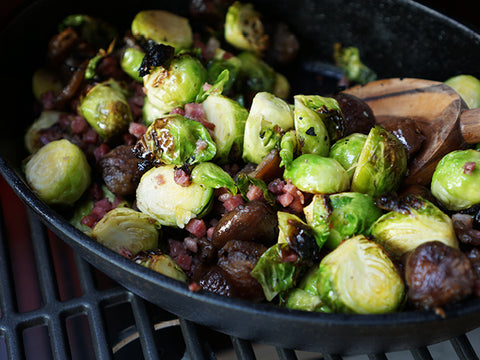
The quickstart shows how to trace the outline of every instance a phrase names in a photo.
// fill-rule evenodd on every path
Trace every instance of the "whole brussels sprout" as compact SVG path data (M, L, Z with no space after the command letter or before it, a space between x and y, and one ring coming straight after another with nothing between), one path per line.
M63 139L48 143L31 156L25 166L25 173L27 182L34 192L46 203L50 205L65 205L70 206L80 198L89 185L91 180L90 176L91 170L85 155L79 147L67 140Z
M183 228L193 218L200 217L209 211L213 196L213 188L192 182L189 186L183 186L176 183L174 179L175 165L162 165L164 166L155 167L146 172L142 177L136 193L137 199L137 206L142 212L157 220L162 225Z
M143 137L138 140L134 150L137 157L142 158L156 164L171 164L182 165L186 163L191 165L213 159L216 153L216 146L205 127L200 122L188 119L178 114L173 114L156 119L147 129Z
M284 179L290 179L293 184L299 189L308 193L329 194L345 191L349 188L349 176L343 167L334 159L312 154L304 154L294 159L289 168L285 169L284 175Z
M180 281L185 282L188 280L188 277L178 264L168 255L157 249L157 250L146 251L138 254L133 260L136 263L146 267L164 275Z
M400 184L407 170L407 157L405 148L402 144L396 137L380 126L374 126L370 131L360 154L351 183L351 191L365 193L375 197L379 196L383 193L396 190Z
M83 14L71 14L64 18L59 25L59 31L61 32L67 28L73 28L75 31L82 39L95 48L101 48L106 49L118 35L117 29L112 25L102 19Z
M452 77L445 81L445 84L449 86L455 90L465 102L470 109L476 108L480 107L480 80L475 77L471 75L458 75L453 77Z
M399 308L403 303L405 295L405 285L394 264L382 247L376 243L367 239L363 235L359 235L343 242L334 250L324 257L320 263L318 271L317 289L319 294L328 307L337 312L367 314L377 314L393 312Z
M188 19L164 10L144 10L136 14L132 22L131 27L132 34L136 37L142 37L147 40L151 40L157 43L172 46L178 50L190 48L193 43L193 34Z
M111 79L96 85L91 89L87 93L80 103L79 111L101 138L108 139L124 132L128 129L129 124L133 121L131 110L125 95L125 91L117 81Z
M242 52L236 56L241 61L241 65L239 75L239 85L235 87L241 89L236 89L247 94L261 92L268 92L273 93L276 80L276 71L271 67L258 56L256 54L249 52Z
M118 253L130 258L140 252L157 248L158 247L159 233L160 226L152 217L127 207L118 207L108 212L96 225L91 232L91 237L101 244Z
M225 59L224 57L225 51L223 50L217 49L214 58L208 62L207 67L207 82L212 85L218 77L224 70L228 70L229 74L229 78L224 85L222 94L227 94L232 87L236 83L242 64L241 60L235 56L231 56Z
M255 52L262 52L268 47L269 37L264 32L263 24L260 18L261 14L255 10L253 5L249 3L242 3L236 0L228 9L225 20L224 32L225 40L232 45L239 49Z
M451 152L443 157L437 166L432 177L431 190L434 197L447 209L456 211L469 208L473 205L480 203L480 151L470 149L465 150L458 150Z
M232 159L236 159L240 158L243 151L243 140L246 120L249 114L247 110L237 102L222 95L210 95L202 104L207 121L215 125L213 132L213 136L217 149L215 159L218 163L225 163Z
M314 100L312 100L312 96L296 95L294 98L294 119L296 135L300 146L300 150L302 154L316 154L322 156L328 156L330 145L330 138L326 127L324 123L322 115L311 108L307 105ZM319 96L317 98L326 99Z
M182 54L174 57L171 61L168 68L161 66L155 68L148 74L143 77L146 96L153 106L166 114L176 107L181 107L187 103L194 102L197 96L201 91L207 76L207 72L205 68L199 60L187 54Z
M359 133L353 133L341 139L334 143L329 152L329 156L337 160L345 169L349 175L350 178L352 178L356 168L357 162L367 138L367 135Z
M58 122L62 114L60 111L52 110L44 110L40 115L28 128L24 138L25 146L29 153L34 153L44 145L40 139L41 131L49 128Z
M255 96L252 102L249 115L246 121L245 128L244 138L243 157L245 161L251 162L258 164L280 141L283 132L293 128L294 122L293 113L289 105L283 100L268 92L258 92Z
M32 90L35 97L38 101L41 101L42 95L50 91L56 94L60 93L63 89L63 85L61 81L55 74L48 70L44 68L38 68L34 73L32 77Z
M326 237L325 246L331 249L335 248L345 239L357 235L362 235L369 236L371 233L371 227L378 218L382 215L382 211L376 206L371 196L364 194L352 192L346 192L329 195L322 195L316 194L309 205L303 209L307 222L318 234L317 236Z
M143 82L143 78L139 74L139 70L143 60L145 53L141 50L135 47L131 47L126 49L123 54L121 60L121 66L122 70L130 76L130 77L138 82Z
M349 47L343 47L339 42L334 45L334 60L335 64L343 70L347 79L353 82L364 84L371 81L375 80L377 76L375 72L369 68L361 61L359 49L356 47L351 46Z
M383 246L388 253L395 257L399 258L404 254L413 250L423 243L431 241L439 241L454 248L458 248L458 243L451 218L430 202L417 196L409 195L403 200L401 205L398 210L391 211L383 215L373 224L371 233L374 237L376 242Z

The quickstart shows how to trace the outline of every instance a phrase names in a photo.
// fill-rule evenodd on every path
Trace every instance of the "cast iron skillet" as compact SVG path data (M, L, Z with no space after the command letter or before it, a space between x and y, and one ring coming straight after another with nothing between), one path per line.
M0 34L2 53L0 58L3 95L1 99L2 131L0 135L0 172L21 199L37 213L45 224L90 263L133 292L179 316L238 337L288 348L342 354L384 352L428 345L462 334L480 325L480 300L471 300L445 308L446 318L441 318L433 312L406 312L383 315L367 315L320 314L286 310L267 305L226 298L203 292L192 293L182 284L135 264L99 245L65 222L61 216L36 198L26 185L20 171L21 162L25 155L22 138L28 123L32 121L31 74L43 59L48 40L56 30L56 25L66 14L82 12L103 17L118 25L128 26L134 14L142 8L162 8L186 15L186 1L91 1L71 2L47 0L33 3L16 16ZM360 0L293 0L264 0L255 2L258 9L275 15L289 23L302 41L302 63L314 68L317 61L330 62L333 43L339 41L346 45L358 46L366 63L378 72L380 77L420 77L440 81L457 74L464 73L480 76L480 36L467 28L416 3L406 0L385 0L381 2L367 2ZM304 70L297 79L306 78Z

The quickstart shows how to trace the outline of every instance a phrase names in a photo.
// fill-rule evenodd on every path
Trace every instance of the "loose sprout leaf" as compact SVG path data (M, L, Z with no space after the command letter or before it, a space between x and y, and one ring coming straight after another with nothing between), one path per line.
M147 51L141 65L139 69L139 76L143 77L144 76L150 74L150 71L154 68L162 66L163 67L167 67L174 55L175 50L172 46L161 44L152 44Z
M248 190L250 185L254 185L258 187L262 190L264 197L268 204L273 205L275 204L275 198L273 194L268 190L267 186L263 180L255 178L247 174L241 173L237 178L237 185L240 192L242 196L245 200L248 200L247 195Z

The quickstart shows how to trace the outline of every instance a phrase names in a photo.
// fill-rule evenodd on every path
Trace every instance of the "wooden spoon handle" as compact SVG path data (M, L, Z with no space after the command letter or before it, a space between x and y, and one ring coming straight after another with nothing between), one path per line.
M460 116L459 122L460 128L461 133L465 141L470 144L480 143L480 108L474 108L476 109L471 109L463 111Z

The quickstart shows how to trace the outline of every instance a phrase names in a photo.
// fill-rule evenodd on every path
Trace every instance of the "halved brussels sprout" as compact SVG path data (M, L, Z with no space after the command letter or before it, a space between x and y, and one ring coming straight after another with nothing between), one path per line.
M319 267L317 285L318 293L329 307L336 312L367 314L377 314L393 312L403 304L405 293L404 283L393 262L379 244L369 240L362 235L347 240L323 258Z
M157 119L164 117L165 115L164 111L161 110L152 105L150 101L149 102L148 97L144 97L144 103L142 109L142 120L145 125L149 126Z
M125 73L127 73L130 77L138 82L143 82L143 78L139 74L139 70L142 64L145 53L141 50L137 48L132 47L126 49L123 53L121 60L121 67Z
M130 257L142 251L154 249L158 247L160 225L150 216L127 207L118 207L109 212L95 225L90 236L99 243L120 254Z
M249 115L246 121L245 128L244 139L243 156L244 160L258 164L280 141L282 133L292 128L294 124L293 113L289 105L283 100L267 92L260 92L255 95L252 103Z
M439 241L454 248L458 248L458 243L451 218L430 202L419 197L411 195L404 199L398 211L391 211L383 215L373 224L371 234L375 237L375 241L382 245L388 253L395 257L399 258L404 254L413 250L420 245L426 242L433 241Z
M328 156L330 145L330 140L328 132L322 118L321 114L315 111L308 106L308 103L312 101L312 96L296 95L294 98L294 113L295 129L299 144L301 153L306 154L316 154L322 156ZM318 98L322 98L319 95Z
M89 185L91 180L90 176L91 170L85 155L79 147L67 140L63 139L48 143L31 156L25 166L25 173L27 182L34 192L46 203L50 205L71 205L80 198Z
M370 130L358 160L352 180L351 187L351 191L365 193L377 197L383 193L396 190L400 184L407 170L407 157L405 148L401 142L392 134L383 128L377 125Z
M261 20L261 14L255 10L253 5L249 3L242 3L236 0L228 9L225 20L224 32L225 40L232 45L239 49L257 52L262 52L268 47L269 37L264 32L263 24Z
M480 80L475 77L471 75L457 75L446 80L445 84L453 88L460 96L465 102L470 109L480 107Z
M480 204L480 151L469 149L467 150L459 150L453 151L443 157L437 166L432 177L431 190L434 197L444 206L448 209L456 211L468 208L476 204Z
M191 165L210 160L216 155L216 146L205 127L200 122L188 119L178 114L173 114L156 119L147 129L143 137L139 139L134 149L137 157L146 159L157 164L169 164L182 165L186 163Z
M185 282L188 280L188 277L178 264L168 255L159 250L153 250L140 253L133 259L136 263L146 267L164 275L180 281Z
M362 150L367 138L367 135L359 133L353 133L341 139L334 143L330 150L329 156L337 160L345 169L349 175L350 178L352 178L356 168L358 160Z
M27 130L24 138L25 146L31 154L35 152L39 149L44 145L40 140L41 131L49 128L59 121L62 112L54 110L44 110L40 115L30 126Z
M192 182L189 186L181 186L174 181L175 165L162 165L164 166L155 167L146 172L142 177L137 190L137 207L144 213L154 218L162 225L183 228L193 218L200 217L209 211L213 196L213 188Z
M295 186L302 191L319 194L330 194L347 190L349 187L349 177L345 169L334 159L313 154L304 154L294 159L289 168L285 169L284 175L284 179L290 179Z
M331 249L335 248L345 239L357 235L362 235L369 236L371 233L371 226L382 214L381 210L376 206L371 196L364 194L352 192L345 192L331 195L315 195L311 202L304 210L307 223L317 232L319 237L327 237L325 245Z
M49 91L51 91L56 94L60 93L63 89L63 85L60 79L54 74L50 71L44 68L38 68L34 73L32 77L32 90L35 97L38 101L41 101L42 95Z
M358 83L363 84L370 82L376 79L377 77L376 73L365 65L360 58L359 49L356 47L343 47L339 42L334 45L334 60L335 64L343 70L348 80Z
M171 61L168 68L161 66L155 68L143 77L146 95L153 106L164 112L165 114L170 112L174 107L181 107L187 103L194 102L195 98L201 91L206 80L207 74L206 70L199 60L187 54L182 54L174 57Z
M108 139L124 132L128 129L129 124L133 121L131 110L125 94L125 89L116 81L112 79L98 84L88 91L86 95L81 101L79 109L80 113L84 116L87 121L102 139Z
M213 140L215 141L217 149L215 159L219 163L225 163L232 159L237 159L241 156L243 149L243 140L246 120L249 114L247 110L237 102L222 95L210 95L202 104L207 121L215 125L213 132Z
M132 22L131 27L132 34L136 37L142 37L147 40L151 40L157 43L172 46L178 50L190 48L193 43L193 34L188 19L164 10L144 10L136 14Z

